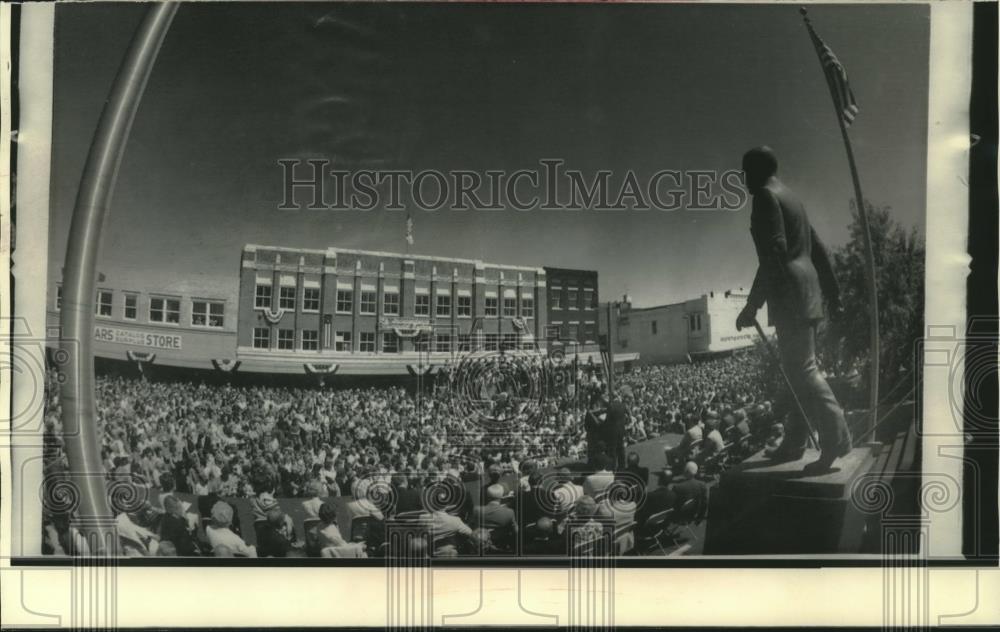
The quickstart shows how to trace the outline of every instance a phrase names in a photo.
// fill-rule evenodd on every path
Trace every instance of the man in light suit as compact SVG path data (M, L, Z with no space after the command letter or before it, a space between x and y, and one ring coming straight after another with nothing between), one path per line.
M805 466L807 473L827 472L836 459L847 455L851 448L851 439L842 410L827 382L819 372L815 355L815 330L824 313L823 295L834 309L839 309L839 290L827 250L811 227L802 203L777 177L777 159L769 147L750 149L743 157L743 170L747 189L753 197L750 229L758 257L759 265L747 303L737 318L736 329L754 326L756 312L767 302L770 323L776 328L781 365L792 391L819 433L821 452L820 459ZM803 456L809 428L799 418L790 420L783 442L770 456L779 461L798 460Z

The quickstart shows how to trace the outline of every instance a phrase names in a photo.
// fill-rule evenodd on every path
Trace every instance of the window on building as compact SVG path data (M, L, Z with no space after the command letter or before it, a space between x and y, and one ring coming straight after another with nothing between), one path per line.
M571 341L578 341L579 335L579 325L575 324L571 324L567 326L567 339Z
M382 349L383 353L399 353L399 345L398 338L394 332L390 331L388 332L383 332L382 337Z
M158 297L154 297L150 299L149 320L153 322L173 324L179 324L180 308L180 303L179 299L173 299Z
M137 320L137 309L138 295L133 293L124 293L123 314L123 318L127 320Z
M351 331L337 331L335 334L335 350L338 351L348 352L352 350L351 339Z
M584 306L586 308L592 308L597 306L594 300L595 294L593 288L584 288L583 292Z
M546 339L556 341L560 338L560 332L561 326L557 324L558 325L546 325Z
M414 312L416 316L430 316L430 296L427 294L417 294L415 297Z
M113 293L109 290L99 290L97 293L96 310L96 314L100 316L104 316L108 317L112 316L113 306Z
M399 315L400 301L398 292L385 292L383 296L383 313L387 315Z
M436 316L441 317L450 317L451 313L451 295L438 294L436 298Z
M296 287L292 286L281 286L279 290L279 308L284 309L294 310L296 302Z
M484 308L485 308L484 312L486 317L498 317L498 297L485 297Z
M701 314L691 314L689 318L690 331L700 331L702 326L701 319Z
M597 323L588 323L585 328L585 342L590 343L596 342L597 338Z
M191 324L195 326L222 328L224 323L224 302L196 300L192 302L192 309Z
M497 351L498 349L499 336L496 334L489 333L484 335L484 347L485 351Z
M375 332L360 332L359 349L362 352L375 352L376 340Z
M307 312L318 312L320 308L320 288L305 287L303 291L302 311Z
M472 336L469 334L458 334L458 351L472 351Z
M279 350L294 350L294 329L278 329L278 336L277 345Z
M505 333L502 337L502 350L515 350L518 345L518 338L517 334L513 333Z
M516 297L504 297L503 302L503 316L506 318L512 318L517 316L517 312Z
M574 288L570 288L567 292L567 309L578 309L578 299L579 293L578 289Z
M349 314L353 312L353 291L348 289L337 289L336 310L339 313Z
M472 296L458 296L457 301L457 317L471 317L472 313Z
M651 320L651 334L655 336L658 332L657 325L657 321L653 320L652 322Z
M253 348L258 349L267 349L270 345L270 332L269 328L263 327L256 327L253 331Z
M62 301L63 289L61 285L57 285L56 290L56 299L55 306L57 310L61 310Z
M521 316L525 318L534 318L534 301L533 297L522 297L521 302Z
M259 283L256 285L255 296L255 308L264 309L271 309L272 288L270 284L265 284Z
M301 335L301 349L304 351L318 351L319 347L319 334L318 330L302 330Z
M360 313L371 315L376 314L377 310L377 293L374 291L368 291L366 290L361 292Z
M562 309L562 289L553 289L550 294L550 304L553 309Z
M436 334L435 337L436 341L435 348L436 352L450 352L452 349L452 336L449 334Z

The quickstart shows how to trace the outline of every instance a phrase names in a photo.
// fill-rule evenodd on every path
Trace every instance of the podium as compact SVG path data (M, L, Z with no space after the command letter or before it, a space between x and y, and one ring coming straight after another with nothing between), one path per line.
M801 460L776 463L765 457L763 450L723 473L710 498L704 553L708 555L791 555L852 554L861 552L866 517L851 500L852 486L858 477L872 470L879 444L868 444L853 449L848 455L837 460L830 471L817 475L804 475L803 466L820 458L818 450L808 449Z

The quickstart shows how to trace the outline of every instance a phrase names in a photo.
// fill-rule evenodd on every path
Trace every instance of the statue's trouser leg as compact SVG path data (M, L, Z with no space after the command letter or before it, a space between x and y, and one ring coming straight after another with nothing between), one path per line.
M815 356L815 334L816 324L811 322L784 324L777 329L779 353L783 369L793 392L813 427L819 433L821 449L834 449L849 437L843 411L826 381L820 373Z

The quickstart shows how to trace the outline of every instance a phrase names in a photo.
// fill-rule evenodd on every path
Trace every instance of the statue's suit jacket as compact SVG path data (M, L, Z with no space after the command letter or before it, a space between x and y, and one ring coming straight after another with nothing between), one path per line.
M840 294L829 253L810 225L803 205L793 193L779 181L773 179L754 195L750 229L758 257L759 265L747 303L758 309L767 303L769 323L779 328L797 323L812 322L824 318L823 296L832 299Z

